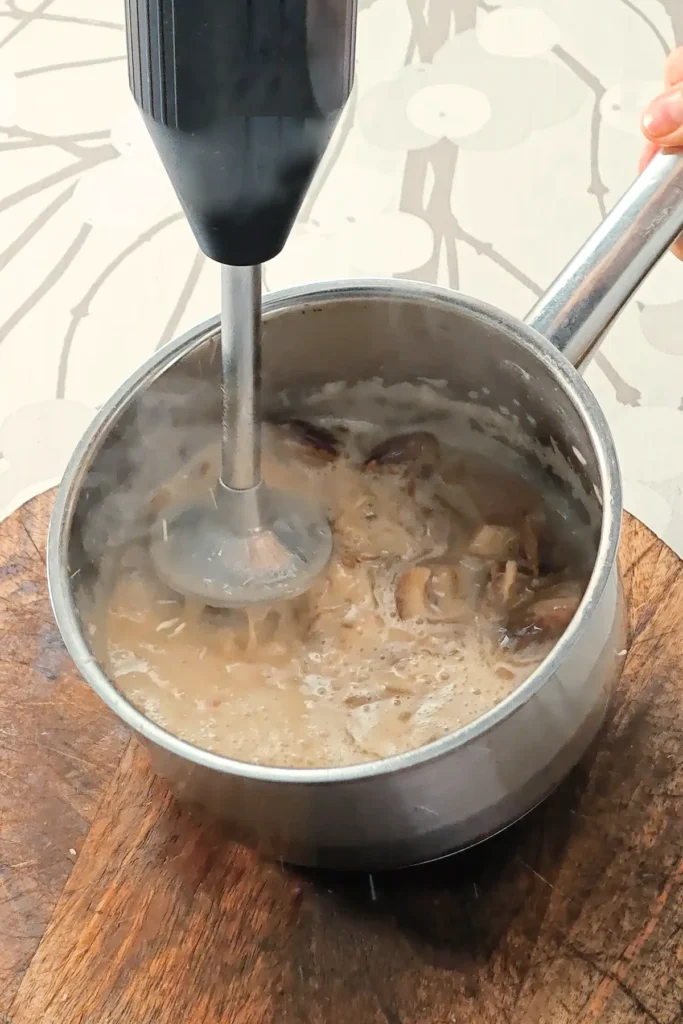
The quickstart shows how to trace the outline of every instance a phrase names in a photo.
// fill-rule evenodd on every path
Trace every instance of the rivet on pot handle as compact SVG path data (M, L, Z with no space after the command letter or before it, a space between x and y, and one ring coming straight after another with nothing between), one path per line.
M662 152L656 156L526 316L525 322L549 339L577 368L587 361L624 305L644 278L683 230L683 155Z

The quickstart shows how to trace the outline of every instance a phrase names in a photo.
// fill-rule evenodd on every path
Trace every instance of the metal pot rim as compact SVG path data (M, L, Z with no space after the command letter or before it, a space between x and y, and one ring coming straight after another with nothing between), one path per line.
M313 784L351 782L400 771L444 756L472 742L523 706L559 667L567 651L577 643L604 590L616 558L620 532L622 499L620 475L614 443L605 416L588 386L568 360L539 333L489 304L452 290L428 284L387 279L362 279L314 283L264 295L263 309L266 320L285 310L349 299L388 298L425 301L434 306L450 307L454 305L513 336L515 342L537 357L550 372L577 409L596 452L602 489L603 511L600 542L589 584L573 621L548 656L515 692L477 719L457 731L420 748L380 760L336 768L305 769L265 766L241 762L206 751L174 736L144 716L117 691L89 649L80 627L66 559L73 513L86 471L109 431L134 394L205 342L219 327L217 316L195 327L156 352L127 380L101 409L75 449L58 490L48 536L47 557L48 586L54 614L69 653L88 684L122 720L149 741L197 765L244 778L284 784L298 783Z

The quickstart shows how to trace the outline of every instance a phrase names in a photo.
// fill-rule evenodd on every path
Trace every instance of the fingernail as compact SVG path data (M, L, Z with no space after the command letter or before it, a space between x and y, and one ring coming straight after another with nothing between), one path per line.
M655 138L662 139L683 128L683 94L679 88L661 95L651 102L643 116L643 126L649 135Z

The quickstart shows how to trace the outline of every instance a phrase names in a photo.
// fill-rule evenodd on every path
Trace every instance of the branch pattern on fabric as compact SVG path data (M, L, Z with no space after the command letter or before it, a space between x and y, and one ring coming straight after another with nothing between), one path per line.
M267 290L315 279L371 275L430 281L461 289L522 316L630 181L639 149L639 111L658 86L665 52L683 37L683 5L674 0L461 0L360 0L356 88L286 248L263 273ZM198 252L128 92L124 32L119 0L99 0L96 11L66 0L1 0L0 7L0 278L4 300L0 323L0 517L62 473L76 430L145 356L217 310L217 271ZM680 312L683 305L683 266L666 259L619 321L586 374L608 415L621 453L629 506L679 551L683 549L683 440ZM53 452L53 467L27 453L21 471L9 462L14 430L28 422L37 447ZM666 430L666 457L651 459L651 431Z

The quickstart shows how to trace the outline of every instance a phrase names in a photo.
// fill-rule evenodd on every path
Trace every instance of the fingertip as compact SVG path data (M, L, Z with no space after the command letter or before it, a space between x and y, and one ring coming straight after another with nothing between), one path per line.
M639 161L638 169L640 174L642 172L659 150L660 147L655 143L648 140L642 150Z
M643 113L641 119L641 129L642 133L648 141L661 149L676 149L683 148L683 89L677 88L656 98Z

